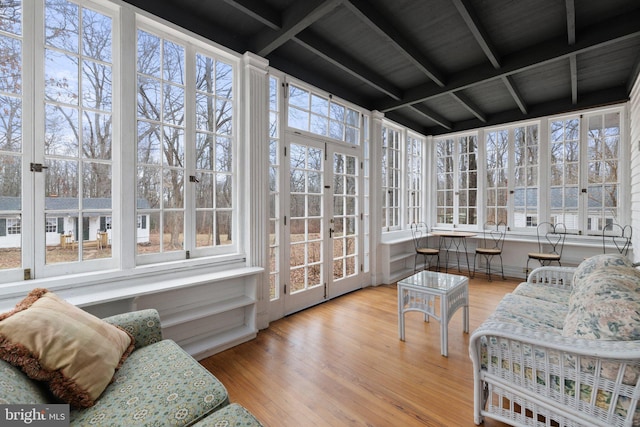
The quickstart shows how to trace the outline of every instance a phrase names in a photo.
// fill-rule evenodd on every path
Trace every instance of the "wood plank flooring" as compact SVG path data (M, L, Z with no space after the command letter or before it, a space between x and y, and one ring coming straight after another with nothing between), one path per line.
M472 367L468 352L469 335L462 332L462 310L457 311L449 325L449 357L440 356L438 321L424 322L421 313L406 314L406 342L398 339L397 296L395 285L384 285L359 290L271 323L268 329L260 331L256 339L202 360L201 364L222 381L228 390L231 401L244 405L266 426L290 427L326 426L473 426L473 385ZM476 329L495 307L504 294L512 290L520 280L497 280L471 279L470 284L470 331ZM506 425L486 418L484 427L501 427Z

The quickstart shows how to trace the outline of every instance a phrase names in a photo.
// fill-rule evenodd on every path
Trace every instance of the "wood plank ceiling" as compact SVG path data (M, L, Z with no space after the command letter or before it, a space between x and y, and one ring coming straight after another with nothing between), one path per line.
M263 0L126 0L132 4L238 52L250 51L267 58L273 67L368 109L384 112L388 118L426 135L434 135L493 125L626 101L640 69L640 1L634 0Z

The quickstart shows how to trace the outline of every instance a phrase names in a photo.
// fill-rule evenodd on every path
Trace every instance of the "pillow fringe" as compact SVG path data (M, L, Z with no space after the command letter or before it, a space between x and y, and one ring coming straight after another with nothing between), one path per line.
M43 367L38 356L25 345L11 341L6 335L0 333L0 359L5 361L21 369L31 379L47 382L53 395L74 407L81 408L87 408L93 406L95 402L88 391L81 386L72 378L67 377L61 370L50 370ZM15 314L28 309L39 299L49 291L44 288L34 288L22 301L17 304L13 310L6 313L0 314L0 321L6 319ZM130 340L130 343L120 358L114 372L121 368L126 358L135 350L135 340L132 334L119 326L111 325L126 333ZM114 374L109 383L115 380Z
M19 312L27 309L33 305L36 301L49 291L45 288L35 288L22 300L14 307L14 309L8 312L0 314L0 321L1 321Z

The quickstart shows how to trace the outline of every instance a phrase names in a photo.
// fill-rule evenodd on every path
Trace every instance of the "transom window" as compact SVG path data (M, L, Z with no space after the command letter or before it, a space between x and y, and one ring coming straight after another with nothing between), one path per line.
M332 100L330 96L325 96L312 92L290 82L288 97L288 127L310 132L314 134L329 137L333 139L356 145L360 145L360 126L361 120L359 112Z

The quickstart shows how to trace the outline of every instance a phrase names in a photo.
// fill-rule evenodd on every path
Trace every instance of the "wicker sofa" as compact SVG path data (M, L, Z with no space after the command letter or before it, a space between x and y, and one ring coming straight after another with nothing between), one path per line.
M175 343L170 340L163 339L158 312L150 309L114 316L104 319L108 323L119 326L132 335L135 340L135 348L116 372L113 379L93 406L85 408L70 408L70 426L96 426L115 427L177 425L245 427L261 425L249 411L234 402L230 404L226 389L217 379ZM20 369L0 359L0 404L49 404L57 402L43 383L28 378Z
M470 337L470 352L474 373L474 422L479 425L485 416L513 425L544 426L640 426L640 302L640 273L627 258L617 255L599 255L583 261L577 268L557 267L542 267L533 271L525 282L504 297L490 316Z

